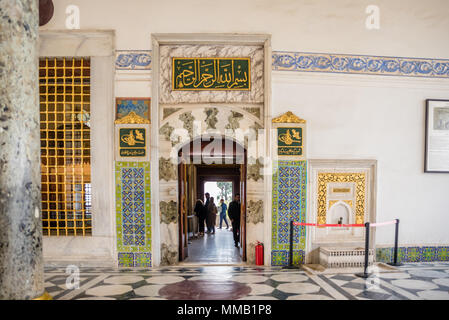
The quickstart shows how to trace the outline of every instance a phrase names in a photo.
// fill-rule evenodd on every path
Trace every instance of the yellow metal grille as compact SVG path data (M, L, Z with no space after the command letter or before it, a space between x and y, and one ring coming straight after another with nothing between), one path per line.
M42 211L43 231L44 235L68 236L87 235L92 235L91 193L90 110L90 58L41 58L39 64L40 100L40 118L42 177Z

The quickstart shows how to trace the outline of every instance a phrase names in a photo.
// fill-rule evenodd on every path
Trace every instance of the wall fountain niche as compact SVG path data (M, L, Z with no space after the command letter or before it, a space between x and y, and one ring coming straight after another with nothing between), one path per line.
M311 181L310 188L310 200L312 204L309 208L309 216L313 222L320 224L358 224L362 225L369 221L376 221L375 202L376 160L310 160ZM362 261L359 250L363 251L364 243L365 227L318 227L312 229L312 236L308 243L309 247L307 259L308 263L321 264L327 267L358 267L358 260ZM338 257L339 261L333 261L333 257ZM356 262L353 257L357 257Z

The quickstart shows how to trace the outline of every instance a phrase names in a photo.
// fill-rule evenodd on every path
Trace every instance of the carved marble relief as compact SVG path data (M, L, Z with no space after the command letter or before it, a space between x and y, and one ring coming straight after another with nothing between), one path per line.
M248 147L249 140L250 141L257 141L258 137L259 138L258 134L258 130L263 128L263 126L256 122L255 122L250 126L249 127L250 130L249 130L248 134L245 134L244 139L244 146L247 147Z
M179 116L179 120L183 122L183 128L186 129L191 139L192 139L193 131L193 122L195 119L192 114L192 110L188 112L183 113Z
M247 108L244 108L245 111L254 115L259 119L260 119L260 108L258 107L251 107Z
M168 181L173 180L177 180L177 176L176 167L170 158L166 158L162 157L159 160L159 180L164 180Z
M218 113L218 109L216 108L206 108L204 112L205 112L206 116L206 120L205 121L207 125L207 129L216 129L216 124L218 121L217 117L216 117Z
M231 111L231 115L228 118L228 123L225 128L228 129L232 129L234 130L239 128L240 127L240 123L239 123L243 118L243 114L239 113L240 112Z
M264 99L264 53L263 46L209 45L166 45L162 44L159 48L159 104L162 109L163 125L160 129L160 144L164 158L159 158L159 172L161 184L158 191L164 201L160 201L161 237L161 265L172 265L178 262L178 211L177 199L172 197L178 187L171 184L177 179L177 166L171 164L168 153L170 148L169 141L173 147L179 142L170 140L171 134L178 133L178 129L185 129L189 134L183 133L180 139L184 141L189 136L191 140L194 134L213 135L211 134L224 135L226 129L236 130L241 128L245 133L249 129L254 129L254 135L258 129L264 128L257 122L262 122L264 111L263 107ZM251 64L251 89L246 91L229 91L225 90L217 91L194 91L172 90L172 57L249 57ZM248 221L247 240L248 246L247 257L250 264L255 263L254 249L256 244L255 239L263 241L264 202L258 197L254 200L248 201ZM255 191L263 180L263 159L254 159L254 163L249 163L248 172L248 188ZM239 143L244 145L244 137L235 136ZM196 121L201 121L201 126L197 134ZM259 194L259 190L254 192Z
M260 124L256 122L254 122L254 124L250 126L250 129L252 129L257 133L259 129L263 129L263 126Z
M161 245L161 265L173 265L177 263L178 261L178 253L176 249L172 246L168 246L167 244L163 243Z
M263 180L263 176L261 173L264 166L261 162L262 157L257 158L259 159L255 159L252 157L248 158L247 175L248 180L255 180L253 181Z
M168 122L162 126L160 127L159 134L164 137L167 141L171 141L171 135L174 130L174 127L170 126Z
M247 243L247 263L251 265L253 265L256 263L255 258L255 248L257 244L257 242L249 242L251 243Z
M159 131L159 134L164 137L167 141L171 142L171 145L174 146L180 141L181 137L178 136L177 138L173 137L172 139L172 134L174 131L174 127L170 126L168 122L161 126L161 127Z
M256 201L250 200L247 207L247 222L256 224L257 223L262 222L264 221L263 212L263 200L260 200Z
M164 108L163 111L163 119L167 118L167 117L176 112L182 109L183 108Z
M161 222L166 224L175 223L177 222L177 202L176 202L172 200L168 202L162 201L160 201L160 208Z

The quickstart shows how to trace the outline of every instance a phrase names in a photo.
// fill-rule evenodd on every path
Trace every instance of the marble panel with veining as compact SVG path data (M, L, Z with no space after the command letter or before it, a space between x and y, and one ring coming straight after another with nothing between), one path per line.
M160 50L160 103L180 103L184 102L193 103L216 102L239 103L263 103L264 99L264 52L262 46L246 46L224 45L161 45ZM172 57L249 57L251 62L251 89L248 91L207 90L191 91L172 91Z

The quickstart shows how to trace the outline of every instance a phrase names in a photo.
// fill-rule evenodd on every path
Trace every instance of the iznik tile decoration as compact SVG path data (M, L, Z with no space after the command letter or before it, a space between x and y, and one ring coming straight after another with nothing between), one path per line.
M115 167L116 193L116 216L117 238L118 263L120 267L151 267L151 219L150 162L116 162Z
M449 78L449 60L445 59L414 58L343 54L292 52L273 51L272 56L272 70L281 71L310 72L341 73L372 75L441 78ZM122 50L117 52L116 65L116 70L151 70L151 50L134 50L132 51Z
M449 246L414 246L412 247L398 247L398 262L404 263L413 262L426 262L445 261L449 261ZM386 247L382 248L376 248L376 262L382 262L387 263L393 261L394 253L394 247Z
M290 220L298 222L306 222L306 195L307 173L307 161L278 161L273 173L272 196L272 252L271 261L272 265L287 265L289 257L289 244ZM293 264L301 264L305 262L306 227L294 226L293 247Z
M151 70L151 63L152 61L151 50L116 50L116 59L115 64L116 70Z
M407 76L418 77L449 78L449 60L394 57L360 55L338 54L314 53L292 52L273 52L272 57L272 69L282 71L316 72L337 73L344 73L374 75Z
M116 98L116 119L121 119L133 112L137 115L145 119L150 120L150 114L151 98Z

